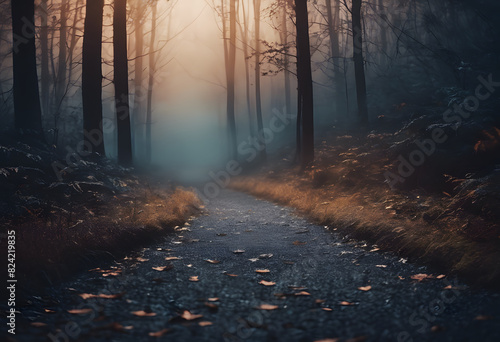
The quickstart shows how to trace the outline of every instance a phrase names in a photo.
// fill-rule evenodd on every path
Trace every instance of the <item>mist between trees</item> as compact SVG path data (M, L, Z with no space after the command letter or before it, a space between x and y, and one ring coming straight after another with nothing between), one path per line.
M478 77L498 71L499 45L494 42L500 30L495 15L499 5L495 1L353 0L278 0L228 0L192 1L118 0L112 1L20 0L0 2L0 113L4 132L16 131L29 139L45 142L63 151L80 144L84 150L117 159L124 166L145 166L153 163L173 167L212 167L228 160L238 160L238 147L246 137L262 130L272 117L272 108L285 108L285 112L295 115L294 124L287 126L286 132L258 151L256 162L266 162L268 153L286 144L296 144L296 161L305 168L314 161L314 142L332 127L346 124L359 126L364 133L389 110L408 103L437 104L444 100L443 90L458 91L473 87ZM85 131L101 134L103 139L89 139Z

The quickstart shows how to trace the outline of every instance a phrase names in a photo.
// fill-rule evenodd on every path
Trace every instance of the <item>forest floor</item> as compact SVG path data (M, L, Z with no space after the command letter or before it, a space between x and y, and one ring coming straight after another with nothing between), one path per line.
M66 282L47 288L45 293L20 303L16 334L8 341L155 341L162 338L169 341L330 341L354 342L387 341L498 341L500 337L500 297L498 293L470 288L452 276L432 272L424 266L414 264L372 245L346 239L293 214L292 210L238 192L224 190L207 204L203 214L140 251L131 252L124 258L81 273Z
M173 230L175 226L181 225L198 212L201 204L194 192L181 188L175 188L171 184L159 182L119 166L104 158L90 157L75 165L66 164L65 157L47 146L29 145L11 141L0 142L0 222L3 231L0 241L1 249L7 251L7 235L15 234L15 253L16 275L24 286L33 288L59 281L89 266L104 260L112 260ZM54 169L53 162L66 166Z
M294 153L292 148L281 151L282 160L268 164L258 175L251 175L234 179L230 187L294 208L318 224L325 225L347 236L375 244L381 249L393 251L404 257L423 262L442 272L458 274L474 284L498 288L500 284L500 270L497 265L500 258L500 135L498 116L493 120L489 113L476 113L474 120L465 122L459 127L443 123L438 110L432 109L422 116L416 115L405 122L389 123L391 117L381 117L379 125L371 133L363 135L355 131L338 130L317 144L315 166L305 171L293 166ZM434 129L449 137L444 141L431 141ZM423 112L422 107L413 110Z

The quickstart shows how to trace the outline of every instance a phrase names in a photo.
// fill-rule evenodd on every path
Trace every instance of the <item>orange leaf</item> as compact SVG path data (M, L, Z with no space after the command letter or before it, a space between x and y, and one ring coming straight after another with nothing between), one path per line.
M224 274L231 277L236 277L239 275L234 274L226 273Z
M438 279L442 279L446 277L446 275L442 274L440 275L439 275L435 278Z
M339 304L343 306L350 306L354 305L353 303L346 301L341 301Z
M173 267L173 265L168 265L166 266L152 267L153 270L160 271L160 272L163 271L167 271L172 269Z
M364 291L368 291L372 289L372 287L370 286L366 286L362 287L358 287L359 290Z
M258 283L266 286L272 286L276 285L276 283L271 281L268 281L262 280Z
M214 297L206 299L210 302L220 301L219 300L219 298L217 297Z
M171 257L166 257L165 260L167 261L176 260L180 260L180 258L178 257L173 256Z
M168 333L171 330L166 328L159 331L155 332L150 332L148 335L152 337L161 337Z
M295 296L310 296L310 293L309 293L305 291L300 291L302 292L295 293Z
M321 299L316 299L315 302L317 304L321 304L325 302L325 300Z
M264 304L262 304L256 309L267 310L269 311L278 309L278 306L276 305Z
M266 269L258 269L254 272L262 274L265 273L270 273L270 270Z
M189 279L189 281L196 282L200 281L199 280L198 276L191 276Z
M294 241L293 244L294 245L298 246L299 245L304 245L308 242L303 242L296 240L298 241Z
M149 261L149 259L141 258L143 257L138 257L136 260L140 262L145 262Z
M209 263L213 264L217 264L221 262L217 260L206 259L208 260L205 260Z
M143 310L138 310L140 311L135 311L131 312L133 315L141 317L151 317L156 316L156 313L152 312L147 312Z
M68 310L68 313L73 314L87 314L93 311L91 310L93 309L87 308L85 309L76 309Z
M45 307L44 312L47 313L55 313L56 311L50 309L46 309Z
M208 321L202 321L197 324L202 327L209 326L213 325L213 323Z
M425 274L416 274L411 276L411 279L416 280L419 282L421 282L425 280L435 278L431 275Z
M333 309L325 307L323 308L322 309L322 310L330 312L331 311L333 311Z
M190 313L188 310L184 310L182 314L179 316L182 317L184 319L189 321L198 319L199 318L203 317L203 315L195 314Z

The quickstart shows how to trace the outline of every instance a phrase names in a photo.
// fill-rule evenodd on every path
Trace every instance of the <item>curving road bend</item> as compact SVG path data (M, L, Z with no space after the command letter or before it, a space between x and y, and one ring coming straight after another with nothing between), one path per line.
M265 341L356 341L500 341L500 294L471 289L455 280L435 274L433 278L424 279L429 270L359 242L344 241L324 227L313 225L293 214L291 210L241 193L226 190L206 206L206 213L164 240L103 268L92 270L49 290L47 296L31 298L32 304L23 309L24 324L19 323L15 340L24 341ZM82 294L102 295L98 297L83 299Z

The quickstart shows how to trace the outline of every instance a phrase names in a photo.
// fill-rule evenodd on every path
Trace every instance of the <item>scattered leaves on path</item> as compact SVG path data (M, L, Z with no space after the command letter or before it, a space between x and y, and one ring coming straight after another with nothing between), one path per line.
M93 309L87 308L83 309L72 309L67 311L68 313L78 315L83 314L87 314L93 311L91 310Z
M261 304L261 305L257 307L257 309L264 310L265 310L269 311L278 309L278 306L277 305L265 304Z
M184 310L182 314L179 316L182 318L189 321L198 319L204 316L200 314L193 314L189 311L188 310Z
M161 337L168 333L169 331L170 333L170 329L164 328L166 329L159 330L161 331L154 332L150 332L148 335L152 337Z
M112 294L95 294L83 293L78 295L85 300L93 298L114 299L118 299L122 297L123 297L124 293Z
M256 270L255 271L255 272L261 274L270 273L270 270L266 269L258 269Z
M189 279L189 281L193 282L197 282L199 281L199 277L197 276L191 276Z
M354 303L346 301L341 301L339 304L342 306L350 306L354 305Z
M416 280L419 282L421 282L428 279L433 279L434 277L434 276L426 274L420 273L422 274L416 274L411 276L411 279Z
M173 265L165 265L167 266L152 267L152 269L158 271L162 272L163 271L167 271L173 269Z
M276 285L276 283L271 281L268 281L262 280L258 283L263 285L266 286L272 286Z
M180 260L180 258L178 257L173 256L169 257L166 257L165 260L168 261L176 260Z
M358 287L358 291L359 290L367 292L365 291L369 291L373 288L370 286L364 286L362 287Z
M134 315L140 317L152 317L157 315L156 313L152 312L147 312L143 310L138 310L140 311L136 311L130 312Z

